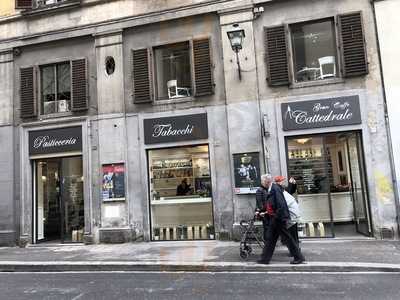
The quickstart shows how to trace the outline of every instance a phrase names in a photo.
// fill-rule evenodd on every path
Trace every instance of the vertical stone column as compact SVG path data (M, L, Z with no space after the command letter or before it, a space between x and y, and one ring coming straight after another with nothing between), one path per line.
M123 40L122 31L118 31L101 33L95 36L96 57L97 69L97 86L98 116L96 125L98 134L98 146L97 153L98 157L97 164L93 169L98 169L100 174L99 182L101 182L102 172L101 166L104 164L124 163L125 169L125 200L117 201L103 202L100 195L99 203L100 210L96 213L101 215L99 232L100 242L122 242L131 239L131 233L129 227L129 207L128 202L129 197L127 187L128 178L127 165L127 140L124 98L124 81L123 50L122 46ZM115 66L114 70L107 73L107 61ZM95 189L100 190L102 186L96 186Z
M14 169L13 165L14 161L14 149L13 126L13 70L13 54L11 49L8 51L0 52L0 145L0 195L0 246L15 244L16 238L15 206L14 191Z
M225 10L219 12L221 29L221 35L223 50L224 77L225 79L227 114L230 155L231 166L233 166L232 154L239 153L258 152L261 170L263 172L263 157L259 106L258 97L258 87L256 57L254 42L253 23L253 5ZM251 217L254 210L255 200L255 195L241 195L233 194L234 216L233 234L236 236L239 220ZM241 72L241 79L240 81L236 54L232 49L227 32L240 29L243 29L245 33L241 49L238 54ZM234 182L234 174L231 173L233 184ZM234 173L236 170L232 167Z

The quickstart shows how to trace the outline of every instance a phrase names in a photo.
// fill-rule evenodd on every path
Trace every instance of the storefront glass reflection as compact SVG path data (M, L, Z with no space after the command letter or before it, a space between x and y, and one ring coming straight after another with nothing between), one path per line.
M302 223L300 235L314 237L340 236L351 235L357 232L366 235L370 235L370 227L364 169L364 163L361 148L361 140L359 132L345 132L332 134L292 137L287 139L288 175L294 177L298 184L298 199L302 213Z
M300 138L290 138L288 141L288 176L295 178L298 185L298 199L301 211L301 220L299 236L311 236L309 237L319 236L323 237L332 235L330 200L328 193L332 176L332 163L330 155L324 145L323 137L304 137Z

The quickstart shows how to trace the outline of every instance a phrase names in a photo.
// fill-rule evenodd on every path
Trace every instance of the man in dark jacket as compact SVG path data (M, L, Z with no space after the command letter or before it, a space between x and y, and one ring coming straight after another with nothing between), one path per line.
M265 181L261 180L261 186L257 189L256 194L256 216L260 217L263 223L263 234L264 242L267 238L267 235L266 237L268 224L269 219L266 216L266 212L268 193L268 186Z
M265 222L263 220L264 228L264 234L265 244L261 259L257 263L269 264L275 249L277 241L280 235L285 237L287 241L287 246L294 259L290 264L298 264L303 263L305 259L300 250L296 242L294 241L287 228L290 217L288 208L281 188L274 184L272 176L269 174L261 176L261 185L260 192L256 192L257 208L263 202L263 209L257 214L264 215ZM267 190L267 199L260 199L261 195L265 195L264 190Z

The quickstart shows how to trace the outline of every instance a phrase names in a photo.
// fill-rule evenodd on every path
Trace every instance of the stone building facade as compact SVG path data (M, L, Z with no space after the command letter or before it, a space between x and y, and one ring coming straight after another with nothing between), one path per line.
M397 231L395 201L393 193L383 98L373 14L370 2L366 0L313 1L205 1L109 1L84 0L80 1L18 1L16 14L0 20L0 71L2 75L0 107L1 166L4 171L1 176L0 244L35 243L51 240L93 243L141 240L228 239L237 237L240 221L251 217L255 205L254 192L259 183L260 174L267 172L295 177L299 185L298 198L303 210L301 233L304 237L329 237L358 234L380 238L394 237ZM245 34L240 49L233 51L227 34L240 31Z
M400 23L396 16L396 12L400 7L400 3L390 0L384 1L374 1L374 9L376 21L377 33L380 57L386 107L386 119L390 127L390 132L389 136L392 149L391 158L393 162L393 170L394 188L397 193L397 201L396 199L398 216L399 217L400 206L398 200L399 195L400 161L400 156L399 137L396 132L400 126L397 116L400 111L400 107L396 101L398 97L400 89L399 73L392 61L396 59L398 51L400 50L400 38L393 34L393 29Z

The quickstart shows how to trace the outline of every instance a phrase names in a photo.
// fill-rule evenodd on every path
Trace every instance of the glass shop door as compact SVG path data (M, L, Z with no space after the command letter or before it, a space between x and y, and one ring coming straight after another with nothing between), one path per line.
M36 177L36 241L41 242L47 241L60 242L82 242L83 238L84 220L83 174L82 171L82 158L78 155L77 157L57 158L40 159L35 161Z
M351 196L352 196L354 212L354 219L356 227L356 231L361 234L368 236L372 236L372 231L370 221L370 216L368 204L368 197L365 179L366 178L364 165L364 161L361 144L361 137L359 132L346 133L346 140L348 159L350 174Z

